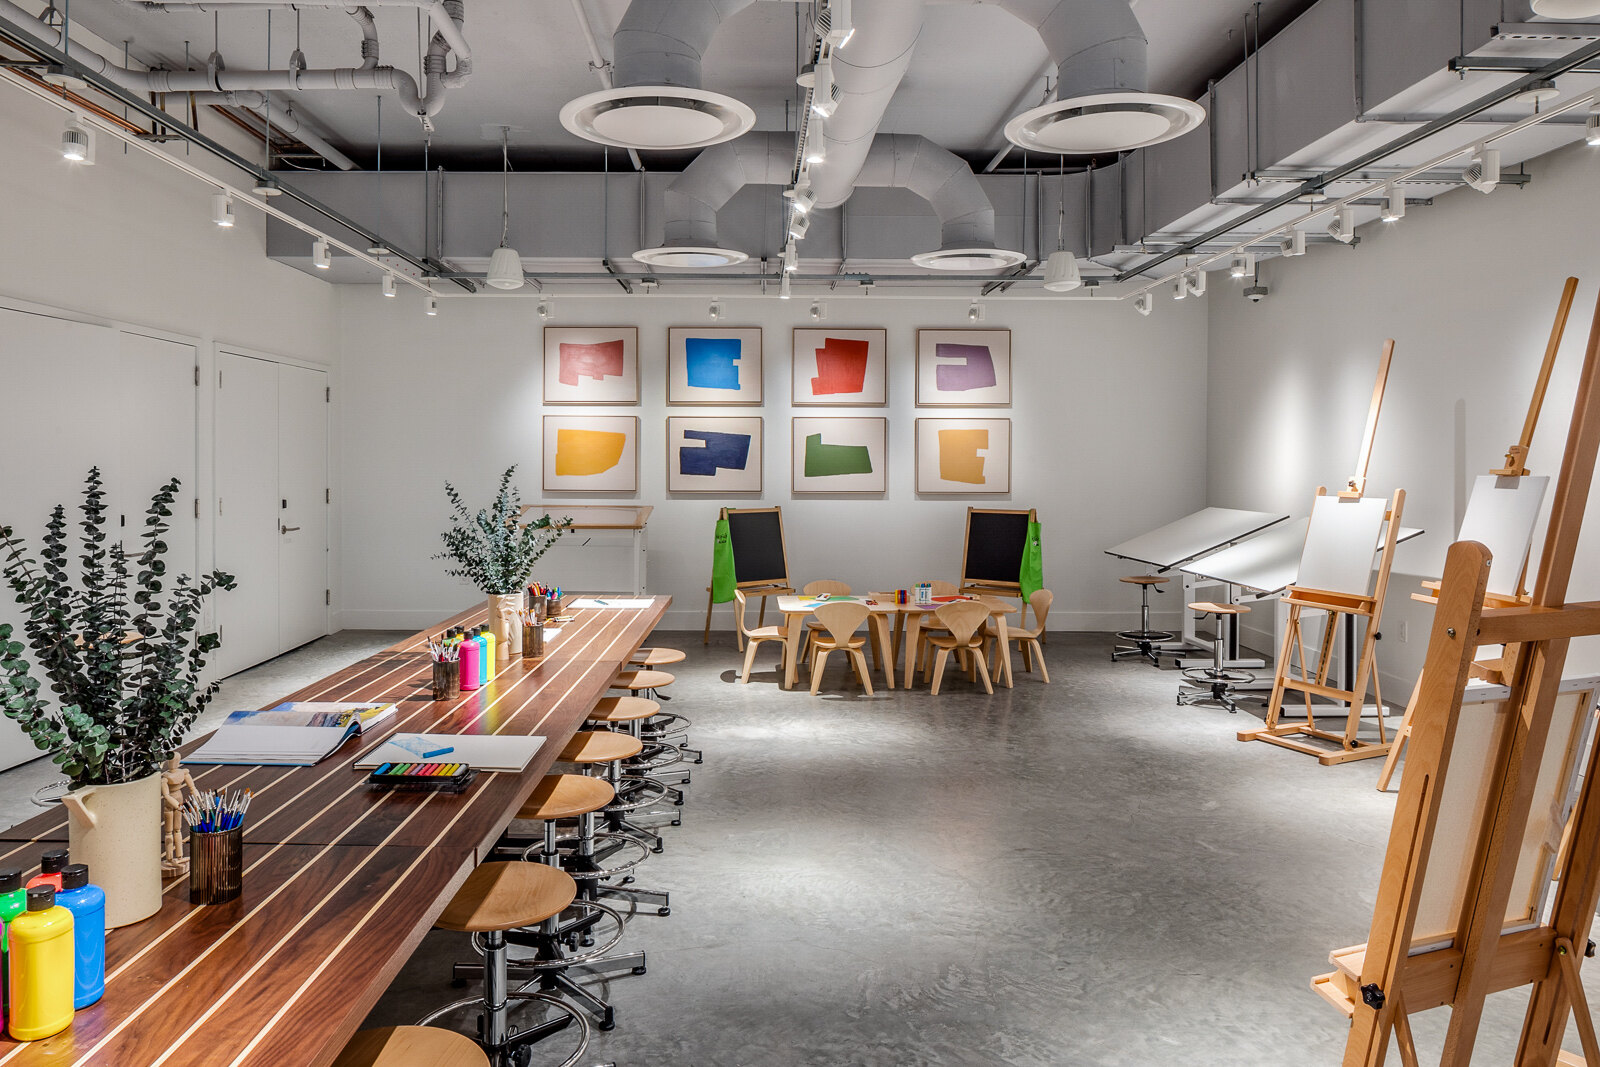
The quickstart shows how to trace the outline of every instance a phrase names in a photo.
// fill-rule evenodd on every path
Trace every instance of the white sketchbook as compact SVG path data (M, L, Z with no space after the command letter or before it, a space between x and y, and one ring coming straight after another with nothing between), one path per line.
M372 769L387 763L414 763L418 762L463 763L476 770L504 772L521 772L544 743L544 737L523 735L481 735L397 733L355 762L354 769ZM427 757L423 753L439 753Z

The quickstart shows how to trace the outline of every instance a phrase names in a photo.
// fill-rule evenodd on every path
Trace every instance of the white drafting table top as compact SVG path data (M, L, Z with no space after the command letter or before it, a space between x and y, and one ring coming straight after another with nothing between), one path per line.
M1287 514L1219 508L1205 508L1158 529L1139 536L1106 550L1107 554L1148 564L1164 570L1183 564L1197 557L1286 520Z
M1181 569L1199 577L1240 586L1263 595L1279 592L1294 582L1298 574L1309 518L1302 518L1281 525L1252 539L1225 549ZM1400 527L1396 543L1403 543L1423 534L1423 529Z

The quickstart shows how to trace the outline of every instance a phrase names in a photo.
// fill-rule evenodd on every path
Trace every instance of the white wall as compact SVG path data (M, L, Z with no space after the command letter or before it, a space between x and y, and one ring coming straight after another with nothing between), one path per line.
M914 418L960 413L913 407L911 363L916 327L967 326L968 299L831 298L827 302L829 327L880 326L889 329L890 405L841 413L889 417L889 491L884 497L791 497L789 418L829 411L789 406L791 327L808 324L809 299L725 299L725 325L757 324L764 328L764 492L755 499L665 493L664 362L668 325L705 323L708 297L557 297L554 324L639 325L643 403L636 408L550 410L641 415L641 492L627 499L657 507L649 525L650 590L676 598L668 626L697 630L703 622L713 526L719 506L783 505L792 578L838 577L859 588L898 587L924 579L957 577L967 505L1038 509L1044 528L1045 583L1056 592L1051 628L1103 630L1135 622L1137 600L1115 578L1129 567L1102 554L1104 548L1205 505L1205 310L1196 300L1141 320L1129 304L993 300L983 325L1013 330L1014 400L1011 411L981 410L972 415L1009 415L1014 431L1013 493L1006 497L918 499L913 488ZM476 600L473 590L444 576L442 563L431 560L448 514L442 483L450 479L479 507L487 504L499 472L514 461L525 501L540 501L540 324L532 298L443 300L438 317L425 317L414 293L384 300L373 286L344 287L341 353L334 393L344 464L344 627L421 627ZM715 408L672 408L671 414L715 413ZM717 626L731 627L731 612L721 607Z
M1595 150L1579 144L1528 163L1532 181L1523 189L1504 187L1487 197L1472 190L1454 192L1394 223L1363 226L1356 248L1316 246L1303 259L1275 261L1262 268L1272 295L1260 305L1250 305L1221 286L1211 295L1208 445L1210 504L1307 513L1317 485L1340 486L1352 473L1382 342L1390 336L1398 342L1370 470L1369 493L1407 489L1404 523L1428 532L1397 551L1379 654L1387 694L1403 702L1420 668L1434 611L1410 599L1422 578L1437 578L1465 507L1472 478L1502 464L1505 450L1519 435L1563 280L1575 274L1581 283L1528 466L1536 473L1557 474L1600 277L1600 217L1591 209L1600 166ZM1573 600L1600 597L1600 507L1592 503L1571 592ZM1569 674L1600 669L1600 658L1592 644L1574 646ZM1260 645L1266 612L1250 635Z
M337 353L337 294L334 287L265 257L264 216L241 203L236 207L237 225L225 230L211 223L211 188L144 154L100 136L93 167L64 162L58 149L66 112L7 83L0 85L0 248L0 304L124 328L143 329L196 344L204 382L211 382L215 347L222 344L319 365L332 365ZM180 412L149 411L152 420L180 419L193 426L197 447L197 491L203 502L212 500L212 392L202 387L197 404ZM22 396L0 384L0 398L6 406L47 404L61 407L64 421L71 418L71 398ZM200 568L210 569L212 506L203 507L199 530ZM220 117L203 110L202 129L228 143L238 136ZM81 473L58 496L70 501L79 488ZM230 168L219 172L237 183L239 175ZM190 161L205 163L197 149Z

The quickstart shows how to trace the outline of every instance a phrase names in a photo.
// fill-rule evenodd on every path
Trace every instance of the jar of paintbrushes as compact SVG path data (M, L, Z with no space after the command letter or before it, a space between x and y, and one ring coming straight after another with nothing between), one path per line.
M437 639L428 639L428 649L432 667L432 699L437 701L451 699L460 695L460 668L458 644L449 633Z
M544 654L544 640L543 629L545 602L542 596L536 598L533 608L523 609L519 614L522 627L522 656L525 660L541 658Z

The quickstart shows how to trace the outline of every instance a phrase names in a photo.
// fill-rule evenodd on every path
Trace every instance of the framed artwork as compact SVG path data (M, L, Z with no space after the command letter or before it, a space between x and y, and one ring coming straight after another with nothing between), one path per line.
M638 344L638 327L547 327L543 328L543 401L547 404L633 405L639 403Z
M1011 345L1009 329L918 329L917 334L916 387L915 404L919 407L1009 407L1011 403Z
M761 405L763 401L762 386L762 332L760 327L670 327L669 331L667 403L683 405Z
M918 418L916 422L916 491L920 494L968 495L1009 493L1011 478L1011 419L972 419Z
M797 493L883 493L887 491L887 419L880 417L797 417L792 419L792 492Z
M886 330L879 328L857 329L825 329L796 327L793 332L792 361L792 403L796 406L885 406L887 402Z
M762 490L762 418L743 416L723 417L671 417L667 418L667 490L671 492L758 493Z
M547 416L543 416L543 490L549 491L592 492L635 492L638 488L638 441L640 420L634 416Z

